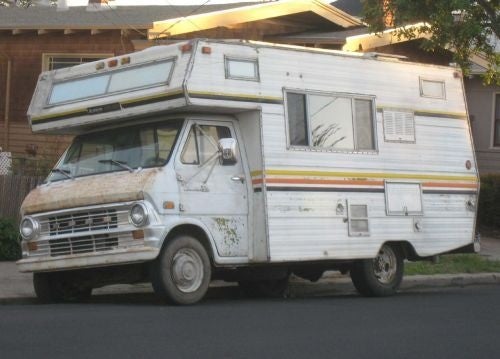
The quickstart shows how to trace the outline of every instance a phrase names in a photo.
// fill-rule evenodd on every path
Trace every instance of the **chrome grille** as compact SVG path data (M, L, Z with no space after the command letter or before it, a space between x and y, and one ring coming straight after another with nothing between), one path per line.
M98 235L96 236L88 236L72 238L66 238L52 239L48 241L49 244L50 256L54 256L74 254L97 252L110 250L118 246L118 238L114 237L110 237L107 235Z
M98 253L118 249L123 249L141 246L144 244L144 240L134 240L132 233L128 233L112 234L87 235L78 237L64 238L44 239L36 241L37 245L36 250L30 251L29 257L44 256L49 256L54 257L68 255L73 255L89 253Z
M121 225L128 223L128 211L119 211L113 208L111 209L103 209L70 213L47 217L43 220L41 220L41 235L55 236L67 234L78 234L86 232L95 231L114 229Z

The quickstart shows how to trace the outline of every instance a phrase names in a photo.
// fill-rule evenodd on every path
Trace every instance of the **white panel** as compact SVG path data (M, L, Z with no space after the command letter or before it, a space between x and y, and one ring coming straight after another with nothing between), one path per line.
M419 183L408 183L386 182L386 193L387 215L418 215L423 213L421 193L421 187Z

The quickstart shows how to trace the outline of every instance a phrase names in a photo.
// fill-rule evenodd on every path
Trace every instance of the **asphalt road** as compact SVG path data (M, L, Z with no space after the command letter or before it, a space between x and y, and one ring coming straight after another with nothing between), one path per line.
M152 294L141 294L94 298L89 304L40 305L30 304L0 305L0 358L7 358L199 358L463 358L496 358L500 352L500 285L404 292L392 298L363 298L352 294L280 299L246 299L229 288L223 297L215 295L196 306L188 307L172 307L161 305Z

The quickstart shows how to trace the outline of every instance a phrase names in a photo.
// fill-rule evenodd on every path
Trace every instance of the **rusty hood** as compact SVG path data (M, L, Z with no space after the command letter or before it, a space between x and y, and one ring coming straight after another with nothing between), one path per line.
M23 215L84 206L139 200L144 199L144 190L153 175L156 173L157 169L148 169L131 173L127 171L123 171L93 176L76 178L71 180L65 180L42 185L31 191L25 199L21 207L21 212Z

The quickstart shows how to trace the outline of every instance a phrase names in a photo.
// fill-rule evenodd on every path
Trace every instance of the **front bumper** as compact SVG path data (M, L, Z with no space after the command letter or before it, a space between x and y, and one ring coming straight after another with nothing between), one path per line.
M21 259L17 263L19 271L24 272L32 272L55 271L76 269L108 266L120 264L128 264L153 260L158 256L160 249L151 247L138 247L140 248L119 249L106 253L91 253L53 257L37 257Z

